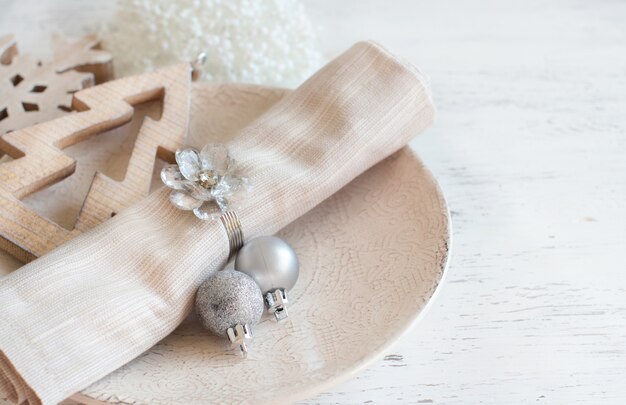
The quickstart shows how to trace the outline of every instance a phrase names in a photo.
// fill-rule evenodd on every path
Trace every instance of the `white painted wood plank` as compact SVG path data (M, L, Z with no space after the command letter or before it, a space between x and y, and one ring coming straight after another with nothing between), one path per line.
M440 179L453 213L454 241L448 278L432 311L387 357L358 377L305 403L572 403L623 403L626 398L623 377L626 371L626 277L621 253L626 247L626 217L623 210L626 200L626 43L626 4L608 1L594 2L416 2L404 1L386 5L368 1L367 6L351 7L339 2L315 3L328 28L323 41L338 50L357 38L374 37L414 62L431 75L439 115L436 127L413 144Z

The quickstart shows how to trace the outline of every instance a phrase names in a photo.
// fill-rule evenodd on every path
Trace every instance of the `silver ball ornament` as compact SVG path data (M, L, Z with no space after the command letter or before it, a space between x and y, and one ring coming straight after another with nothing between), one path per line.
M244 273L231 270L225 270L218 272L202 283L196 292L196 310L204 327L215 335L228 337L233 347L238 347L244 357L247 353L246 341L252 338L250 327L258 323L263 315L264 305L262 292L256 282Z
M292 289L299 277L299 264L297 255L291 246L281 239L274 236L264 236L250 240L241 248L237 254L234 266L236 270L246 274L256 281L265 296L265 300L270 312L274 314L279 321L287 317L286 305L288 301L287 296L287 291Z

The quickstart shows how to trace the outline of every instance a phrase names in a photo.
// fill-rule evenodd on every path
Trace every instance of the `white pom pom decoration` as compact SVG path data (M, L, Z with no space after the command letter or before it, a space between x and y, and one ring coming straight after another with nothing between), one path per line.
M294 86L299 84L322 64L321 55L316 46L316 30L301 3L295 0L270 0L266 1L236 0L221 1L217 0L125 0L119 2L118 9L113 18L103 29L104 47L114 55L117 76L141 73L170 64L194 60L200 52L206 52L208 57L205 65L203 79L220 82L241 82L283 86Z

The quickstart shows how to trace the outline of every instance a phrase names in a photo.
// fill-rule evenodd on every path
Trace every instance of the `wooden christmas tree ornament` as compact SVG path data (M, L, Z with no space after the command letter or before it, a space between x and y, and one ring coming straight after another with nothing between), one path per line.
M16 40L11 36L0 37L0 135L64 115L71 111L72 94L77 91L111 79L113 75L112 58L110 54L99 49L100 41L94 36L87 36L71 44L57 36L52 38L53 58L48 62L38 61L27 55L18 55Z
M0 247L24 262L30 261L111 217L124 208L148 195L157 156L165 161L173 161L174 152L183 145L188 125L190 102L191 69L189 64L180 64L151 73L108 82L98 86L85 89L74 94L71 107L78 112L9 133L0 138L0 149L15 159L0 163ZM129 122L132 118L134 105L154 100L161 101L161 118L157 121L146 116L137 135L124 179L116 181L100 173L96 173L73 228L69 230L36 213L21 201L26 196L63 179L74 172L76 161L63 152L64 148Z

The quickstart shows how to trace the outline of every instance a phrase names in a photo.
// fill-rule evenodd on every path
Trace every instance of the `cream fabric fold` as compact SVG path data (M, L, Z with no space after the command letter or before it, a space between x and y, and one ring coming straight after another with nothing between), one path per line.
M33 404L54 404L89 385L138 356L171 332L191 310L195 290L201 281L224 265L228 254L228 241L221 224L199 221L193 214L173 208L168 200L168 190L162 189L105 223L0 280L0 392L15 402ZM407 144L410 139L432 123L434 110L427 81L418 70L400 61L376 44L365 42L357 44L327 65L238 134L228 149L254 184L254 192L238 213L246 239L275 232L314 207L367 169Z

